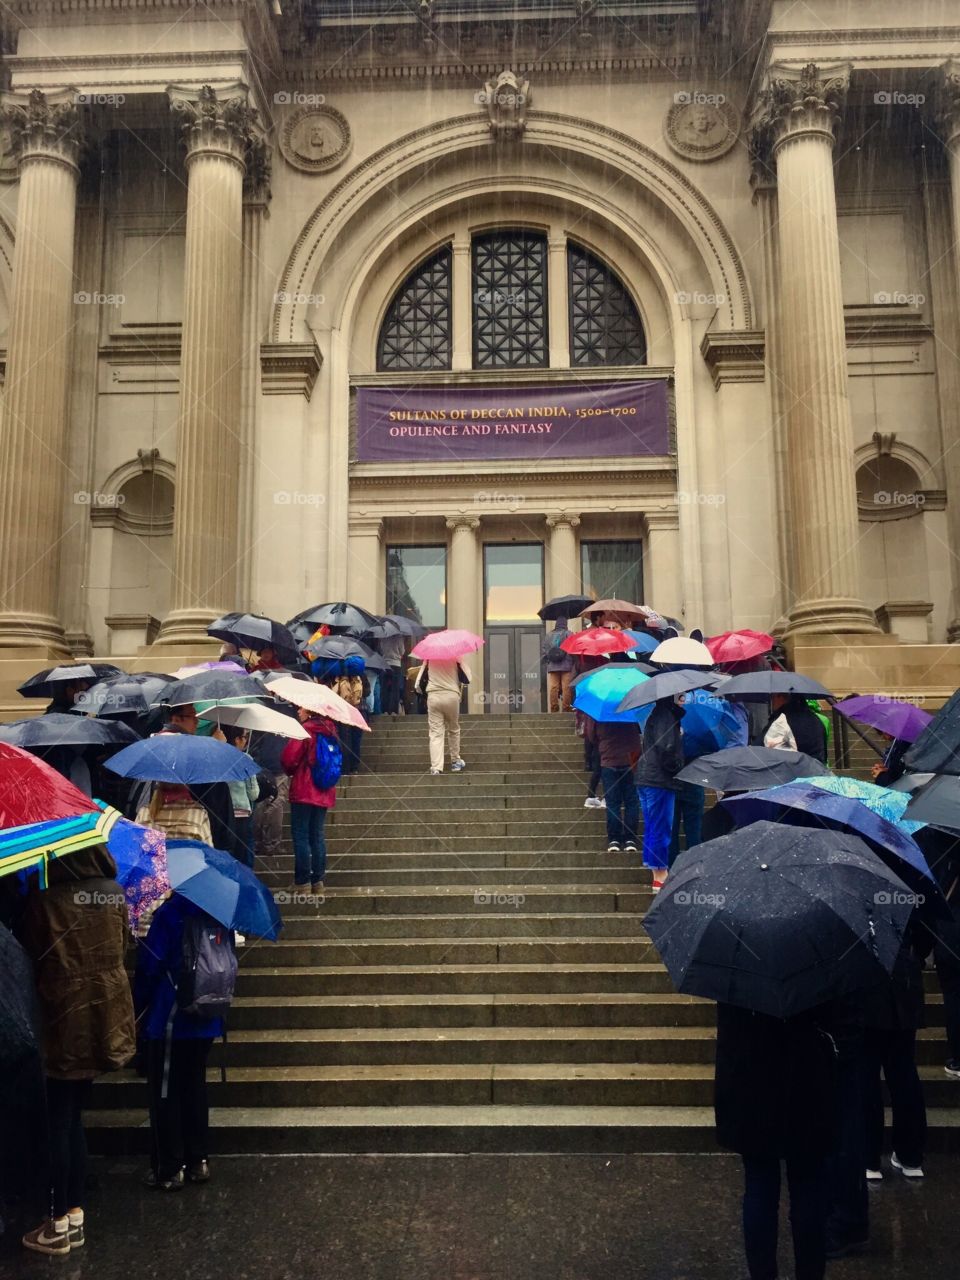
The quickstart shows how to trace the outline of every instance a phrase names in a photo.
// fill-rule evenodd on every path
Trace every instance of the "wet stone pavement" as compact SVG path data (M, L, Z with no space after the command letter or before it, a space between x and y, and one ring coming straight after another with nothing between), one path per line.
M157 1193L141 1186L142 1166L130 1160L95 1160L87 1216L88 1245L63 1259L27 1255L20 1247L15 1217L0 1240L1 1280L52 1275L85 1280L308 1280L620 1280L746 1280L738 1228L740 1164L733 1157L703 1155L472 1155L466 1156L222 1157L213 1165L214 1181L176 1194ZM960 1225L956 1197L957 1157L930 1157L924 1186L910 1186L888 1174L883 1186L872 1191L873 1241L867 1255L829 1265L830 1280L881 1280L900 1276L960 1280ZM793 1276L784 1221L781 1236L782 1278Z

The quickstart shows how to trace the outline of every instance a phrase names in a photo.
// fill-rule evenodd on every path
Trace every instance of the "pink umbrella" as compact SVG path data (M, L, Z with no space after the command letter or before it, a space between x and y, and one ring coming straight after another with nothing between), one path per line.
M310 681L296 679L292 676L284 676L270 682L267 687L270 693L296 705L344 724L348 724L369 732L370 728L358 709L327 687Z
M484 644L483 639L467 630L449 629L427 634L411 651L411 656L425 660L446 661L454 661L467 654L479 650Z
M771 651L775 643L775 638L771 635L747 629L723 633L707 639L705 643L715 663L722 664L746 661Z

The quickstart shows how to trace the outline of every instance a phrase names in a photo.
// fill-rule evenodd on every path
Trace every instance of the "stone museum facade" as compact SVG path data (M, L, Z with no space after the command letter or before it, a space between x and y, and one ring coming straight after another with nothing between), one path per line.
M777 629L796 645L945 646L960 630L960 11L948 1L853 0L500 4L500 0L209 0L10 0L3 19L4 129L0 162L0 329L5 371L0 439L0 658L44 654L135 655L148 644L198 649L210 618L243 607L282 618L323 599L416 611L426 624L485 630L501 661L523 669L544 597L583 590L639 597L689 627Z

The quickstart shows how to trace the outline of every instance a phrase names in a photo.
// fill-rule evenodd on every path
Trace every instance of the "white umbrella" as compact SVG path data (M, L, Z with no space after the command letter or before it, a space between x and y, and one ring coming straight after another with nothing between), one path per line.
M713 667L714 659L705 645L689 637L673 637L661 642L649 656L648 660L656 664Z
M226 724L295 739L308 739L310 735L298 720L275 709L254 703L238 705L220 705L212 706L199 713L199 718L222 724Z

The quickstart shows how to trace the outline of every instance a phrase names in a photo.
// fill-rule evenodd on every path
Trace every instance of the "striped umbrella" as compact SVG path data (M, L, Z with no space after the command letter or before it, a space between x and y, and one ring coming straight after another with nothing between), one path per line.
M47 865L50 859L58 858L75 851L105 842L121 814L112 807L102 811L98 809L71 817L7 828L0 831L0 877L39 867L41 887L46 888Z

